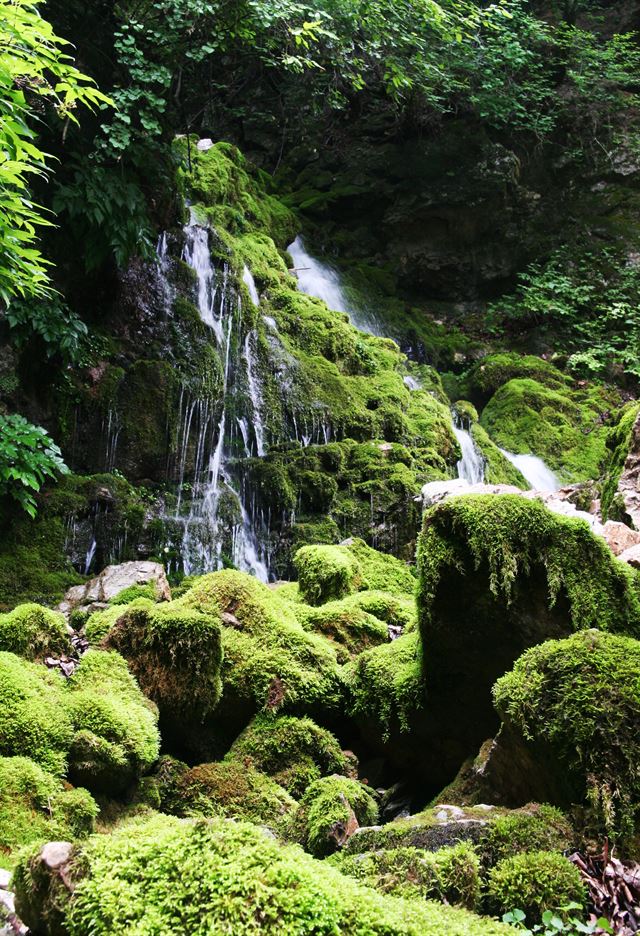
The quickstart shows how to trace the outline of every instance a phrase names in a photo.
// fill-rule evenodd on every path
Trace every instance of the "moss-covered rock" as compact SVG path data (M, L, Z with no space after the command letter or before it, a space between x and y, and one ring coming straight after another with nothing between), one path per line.
M256 824L268 827L277 832L284 832L297 806L296 802L289 793L272 778L257 770L248 763L239 761L227 761L201 764L193 768L175 772L168 796L161 799L161 809L183 817L196 816L210 817L221 816L249 821Z
M74 731L69 752L69 776L79 785L87 786L91 790L112 794L119 792L152 766L159 754L159 736L157 726L157 710L142 694L124 659L115 652L91 649L83 656L80 664L63 688L64 707L73 724Z
M607 455L604 473L601 486L601 512L604 520L611 519L630 523L631 526L635 526L627 511L626 492L619 491L619 484L629 458L633 459L634 442L637 431L637 422L640 415L640 404L634 401L621 410L615 425L609 432L606 439ZM635 476L634 465L629 463L631 487L634 488L633 480Z
M473 847L468 843L460 843L432 853L418 848L408 847L368 852L356 855L342 852L330 857L327 861L341 872L383 893L409 898L414 897L436 900L444 903L463 906L470 910L477 909L481 893L480 861Z
M0 615L0 651L7 651L31 660L41 660L46 656L72 653L72 648L63 615L37 604L27 604L19 606L9 613Z
M64 774L74 731L72 719L63 702L63 683L60 675L34 663L27 662L12 654L2 652L0 656L0 755L7 757L21 756L30 758L43 769L58 777Z
M33 761L25 757L0 757L0 867L11 867L14 853L25 846L57 839L77 839L85 837L94 831L95 820L99 808L87 790L65 788L59 779L46 772Z
M202 737L198 740L213 744L216 756L223 753L256 713L262 710L292 714L332 713L338 710L344 698L345 688L332 644L320 635L309 633L299 623L291 604L252 576L232 570L225 570L198 578L178 602L182 607L208 614L213 611L221 614L223 657L222 673L223 691L221 700L209 721L211 727L210 740Z
M599 387L580 389L544 384L530 377L518 377L510 380L497 390L481 413L481 424L493 441L501 447L517 454L536 454L565 482L583 481L599 477L605 455L607 430L604 424L606 415L617 403L617 396L609 394Z
M188 821L161 817L126 824L109 836L96 836L74 850L68 863L73 893L47 874L39 855L23 858L16 874L17 910L29 926L45 916L56 901L58 918L70 936L85 936L89 928L95 936L143 936L151 925L159 932L187 931L193 936L229 931L236 936L261 933L316 933L323 936L342 931L357 936L473 936L507 936L510 929L494 920L482 919L466 911L427 902L386 897L347 878L293 846L282 847L252 825L221 820Z
M343 753L337 740L328 730L319 726L309 718L263 714L257 716L235 741L226 757L226 761L250 766L272 777L294 797L300 797L311 783L329 774L339 774L350 775L354 765Z
M570 823L560 810L545 804L530 804L523 809L511 811L492 820L487 833L483 838L478 849L485 865L492 866L503 859L528 851L552 851L566 854L576 842L576 835Z
M319 858L332 853L343 847L360 825L368 826L376 822L378 817L378 805L368 789L357 780L336 775L331 775L315 781L309 786L301 799L299 811L295 820L296 832L305 848Z
M562 790L569 803L587 803L600 829L611 835L629 835L637 827L640 796L640 756L637 727L640 722L640 641L589 629L560 641L549 641L525 652L511 671L498 680L494 688L495 705L510 731L511 743L507 738L497 741L503 748L503 758L509 759L508 749L535 745L533 755L540 765L530 779L531 784L536 783L536 775L561 778L554 788ZM541 760L535 754L541 750L546 754ZM517 767L517 756L510 760Z
M449 782L461 763L476 752L483 741L497 731L498 723L490 701L490 688L527 647L547 639L564 637L576 630L596 626L619 633L639 634L640 619L640 591L634 572L614 558L604 542L593 535L585 522L554 515L540 503L511 495L454 497L426 512L418 553L419 577L418 604L428 702L425 720L421 728L423 751L434 759L428 763L433 776ZM533 793L528 799L545 798Z
M199 723L214 709L221 695L222 638L219 611L213 606L204 613L183 606L178 602L155 604L143 597L125 607L115 606L92 616L85 629L91 642L102 637L102 647L116 650L125 658L144 693L158 705L162 717L175 724L184 721Z
M301 597L311 605L320 605L329 600L342 598L354 592L370 589L385 591L397 594L412 594L415 586L415 580L408 566L394 557L378 552L359 539L352 539L338 546L319 545L302 547L296 554L294 561L298 575Z
M543 851L527 851L510 858L503 859L489 872L487 883L487 902L494 913L501 914L517 908L523 911L531 925L539 921L544 911L549 910L559 911L572 902L584 907L586 900L585 888L578 868L559 853Z

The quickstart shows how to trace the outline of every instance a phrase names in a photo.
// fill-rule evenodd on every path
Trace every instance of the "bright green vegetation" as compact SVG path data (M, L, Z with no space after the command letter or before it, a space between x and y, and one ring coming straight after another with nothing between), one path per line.
M178 601L155 604L146 598L139 598L123 609L119 604L92 616L86 627L88 639L93 642L103 634L102 646L116 650L128 661L131 671L145 694L159 706L161 713L176 718L185 717L192 721L198 721L215 708L221 694L222 639L218 612L213 607L205 613L183 607Z
M424 684L422 670L422 648L418 632L410 632L388 644L362 652L346 670L350 689L350 710L353 716L373 721L381 737L387 737L392 726L398 725L407 731L411 715L422 707L424 696Z
M616 423L609 433L606 442L608 455L601 493L601 511L604 519L624 520L624 507L618 503L617 488L631 444L633 437L633 428L640 412L640 404L631 402L621 410Z
M319 858L335 851L343 845L355 827L372 825L378 820L378 807L376 801L364 785L355 779L333 775L316 780L308 786L300 802L300 809L295 821L302 841L307 850Z
M0 496L10 495L31 517L35 517L37 508L34 492L38 492L47 479L51 479L68 472L58 447L43 429L30 423L22 416L16 414L5 416L0 411ZM0 268L0 292L2 288L2 272ZM3 233L0 229L0 240Z
M10 653L0 653L0 755L29 757L42 768L57 776L63 776L67 771L78 785L85 785L90 789L116 793L151 766L158 757L159 740L153 706L144 698L123 659L114 653L92 650L87 653L71 678L66 682L58 672L50 672L40 665L24 661Z
M572 381L554 365L540 357L532 355L522 355L512 352L500 352L488 355L470 369L465 378L465 384L474 399L487 400L504 385L514 379L528 379L561 392L568 390Z
M529 742L541 741L548 745L557 761L548 764L548 769L566 773L574 782L576 801L587 800L597 825L611 835L627 835L633 833L639 799L638 748L637 726L640 715L640 641L588 629L561 641L550 641L526 651L510 672L498 680L494 688L494 701L499 714Z
M221 706L224 711L226 703L244 708L251 715L262 709L300 713L334 709L339 705L344 693L343 681L338 669L335 653L328 640L304 630L297 620L291 604L251 576L230 569L200 577L178 602L186 609L193 609L203 613L222 612L222 632L223 659L222 670L223 694Z
M36 604L19 605L10 613L0 615L0 651L7 651L31 660L40 660L49 655L70 653L72 649L64 618L62 615Z
M539 502L526 500L516 495L453 497L427 512L418 550L419 579L418 604L422 629L426 640L432 626L431 609L442 577L447 570L474 569L486 578L486 590L508 604L520 580L534 568L541 569L546 579L549 605L553 606L561 593L568 598L570 617L566 625L573 629L595 627L618 632L640 634L640 592L637 578L629 568L615 559L602 540L594 536L584 521L554 515Z
M495 921L482 919L466 911L423 901L385 897L353 881L294 847L279 845L250 824L215 821L181 821L163 816L126 824L109 836L98 836L77 847L74 863L79 872L73 898L60 893L59 904L70 936L84 936L90 927L95 936L147 936L152 928L166 932L186 930L193 936L205 936L214 928L241 936L254 933L312 933L325 936L341 931L358 936L442 936L508 936L509 928ZM40 883L36 858L24 858L17 871L18 911L29 921L29 905Z
M563 480L568 482L588 480L599 477L605 455L606 429L603 423L605 415L615 403L615 395L608 395L600 386L584 390L573 390L569 387L551 386L529 377L516 377L502 385L489 400L481 415L481 424L493 441L501 447L518 454L532 453L539 456Z
M585 888L577 867L560 854L546 851L528 851L500 861L488 874L487 887L487 900L494 912L501 914L517 907L523 911L529 919L538 920L545 910L557 910L574 902L584 907L586 897Z
M125 787L153 765L159 754L159 740L156 708L143 696L124 659L114 652L90 650L83 656L80 664L63 688L62 700L75 729L69 754L70 774L78 784L85 785L90 789L112 794Z
M462 843L433 852L411 847L393 848L356 855L340 853L328 859L329 863L345 874L383 893L407 898L418 897L459 905L471 910L478 909L481 892L480 861L473 847L467 843Z
M65 789L59 779L48 773L27 757L0 757L0 867L11 867L13 854L25 846L40 842L82 838L93 832L98 808L90 794L85 789Z
M357 539L338 546L305 546L296 553L294 562L298 576L300 593L303 599L312 605L319 605L333 599L339 599L359 590L380 590L398 594L412 594L415 586L415 580L409 566L391 556L385 555L370 548L362 541Z
M349 774L354 766L343 753L337 740L328 730L319 726L309 718L301 718L263 714L257 716L235 741L225 759L229 762L251 767L272 777L294 797L300 797L311 783L328 774Z
M487 833L483 838L479 849L484 864L491 866L504 859L526 851L541 851L565 853L570 849L575 840L575 833L568 821L561 811L551 806L532 804L524 809L511 811L492 820Z
M244 762L208 762L189 769L178 770L166 789L160 805L163 810L181 816L225 817L249 821L258 825L267 826L276 831L285 831L298 803L275 780Z

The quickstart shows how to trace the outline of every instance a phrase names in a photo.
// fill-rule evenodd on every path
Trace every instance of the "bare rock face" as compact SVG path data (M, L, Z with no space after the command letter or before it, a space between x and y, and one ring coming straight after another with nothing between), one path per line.
M640 530L640 414L638 414L632 430L632 442L618 484L617 493L621 496L625 511L636 530Z
M632 529L625 524L617 521L608 520L604 525L603 532L605 540L615 555L620 557L630 550L640 546L640 531Z
M627 549L619 555L619 559L627 563L631 566L637 569L640 569L640 545L636 545Z
M58 609L67 614L74 609L93 610L105 606L107 602L131 586L155 584L157 600L167 601L171 600L171 592L164 567L159 563L148 561L131 561L116 565L108 566L97 576L83 584L69 589Z

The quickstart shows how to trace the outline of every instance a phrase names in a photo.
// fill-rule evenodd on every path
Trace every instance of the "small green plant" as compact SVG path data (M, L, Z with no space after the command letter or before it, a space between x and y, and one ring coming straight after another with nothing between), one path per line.
M33 425L17 413L6 416L0 415L0 496L7 494L15 499L30 516L34 517L37 511L34 493L39 491L44 482L69 471L62 458L60 450L43 428Z
M526 913L517 908L502 915L502 922L512 926L522 933L522 936L532 936L538 932L544 936L556 936L556 934L565 934L565 936L578 936L578 934L612 934L613 930L607 920L603 916L594 922L585 923L576 917L567 915L582 910L581 906L573 901L561 907L558 911L548 910L542 914L541 923L529 928L526 922Z
M35 338L39 338L44 346L45 357L51 358L58 354L65 362L78 364L87 341L88 329L84 322L56 295L51 298L38 301L15 301L8 308L5 314L10 330L9 336L11 344L18 349L22 349Z

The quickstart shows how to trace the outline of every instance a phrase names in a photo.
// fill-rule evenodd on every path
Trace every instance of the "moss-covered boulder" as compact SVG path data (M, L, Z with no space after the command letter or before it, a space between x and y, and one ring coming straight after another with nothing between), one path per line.
M64 776L68 753L74 734L73 721L64 703L64 684L61 676L56 672L50 672L44 667L24 660L10 653L0 652L0 755L6 757L21 756L30 758L43 769L58 777Z
M310 605L320 605L329 600L342 598L351 593L363 590L378 590L398 594L412 595L416 583L409 567L395 557L378 552L359 539L353 539L336 546L319 545L302 547L294 558L302 598Z
M73 650L63 615L35 603L19 605L12 612L0 615L0 651L7 651L31 660L40 660L49 655L69 654Z
M221 695L222 638L219 611L213 606L204 613L175 602L156 604L143 597L124 607L116 606L92 615L86 627L87 636L92 643L101 639L101 646L118 651L125 658L144 693L158 705L161 715L174 730L183 722L198 724L214 709Z
M477 751L481 743L499 728L489 693L492 685L528 647L550 638L563 638L577 630L595 626L619 633L640 634L640 593L638 580L630 569L615 559L603 541L594 536L585 522L552 514L540 503L512 495L466 496L450 499L426 512L418 553L419 579L418 604L427 697L426 716L420 727L420 747L432 779L448 783L462 762ZM533 793L528 799L545 799Z
M221 816L249 821L259 825L268 827L277 832L284 832L297 806L296 801L272 778L257 770L249 764L237 761L203 763L192 768L174 769L169 784L165 773L164 795L161 800L161 809L172 814L185 817L212 817Z
M10 867L14 859L13 854L25 846L57 839L77 839L85 837L94 831L95 820L98 814L98 807L89 792L83 789L65 788L60 779L45 771L32 760L25 757L0 757L0 867Z
M157 727L157 709L142 694L124 659L114 651L90 650L83 657L79 666L64 686L62 695L64 708L72 722L74 731L69 752L69 776L77 784L96 791L112 794L121 791L152 766L159 754L159 735Z
M319 858L332 853L343 847L354 833L361 825L368 826L376 822L378 815L378 805L368 789L361 783L354 779L333 775L316 781L309 786L300 802L300 808L295 820L296 834L306 849Z
M383 893L404 897L417 897L465 907L472 911L479 906L481 891L480 861L472 845L462 842L457 845L443 848L436 852L429 852L418 848L408 847L368 852L356 855L340 852L326 860L341 872Z
M179 600L181 606L204 614L217 613L221 614L223 655L222 676L223 690L221 700L207 723L211 729L207 738L201 730L195 742L209 744L212 755L220 756L260 710L293 714L336 713L343 701L346 688L331 643L320 635L311 633L301 626L290 603L250 575L232 569L201 576Z
M226 761L252 767L272 777L294 797L300 797L310 784L324 776L337 773L350 776L354 769L354 761L343 753L337 740L328 730L319 726L309 718L299 718L283 715L259 714L235 741L226 757Z
M640 753L638 731L640 720L640 641L589 629L560 641L549 641L524 653L511 671L497 681L494 690L495 705L505 723L487 765L487 782L503 773L508 779L499 785L508 791L510 772L514 790L541 789L560 800L559 805L582 804L587 805L596 828L613 836L629 835L638 829L640 794Z
M529 804L524 808L497 815L491 822L487 833L482 839L478 847L478 851L485 866L491 867L503 859L508 858L526 851L549 851L567 854L576 843L576 834L566 816L557 808L544 804Z
M578 868L562 855L556 852L538 851L529 851L502 860L488 873L486 901L490 909L499 915L517 908L523 910L530 925L537 924L545 910L559 911L572 902L584 908L586 901L586 891Z
M420 900L408 900L380 895L292 846L281 846L252 825L218 820L189 821L157 816L151 820L128 823L109 836L97 836L71 850L65 863L54 871L47 867L42 853L23 858L16 874L17 910L27 924L36 927L47 919L64 928L69 936L84 936L90 930L96 936L145 936L151 925L158 933L187 932L192 936L228 932L238 936L253 934L312 933L324 936L338 932L364 936L508 936L510 929L494 920L480 918L466 911Z

